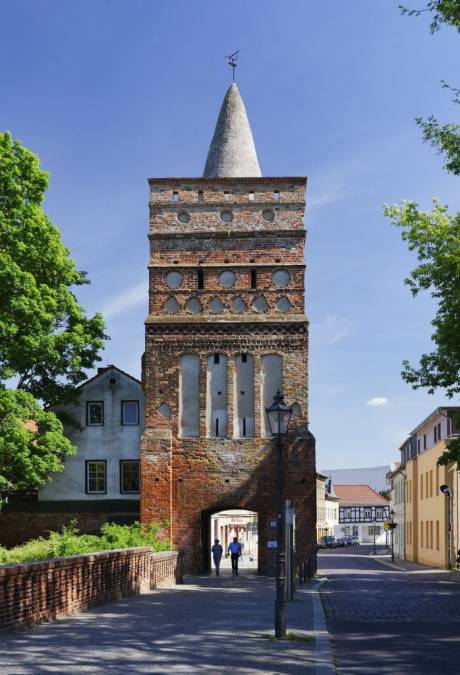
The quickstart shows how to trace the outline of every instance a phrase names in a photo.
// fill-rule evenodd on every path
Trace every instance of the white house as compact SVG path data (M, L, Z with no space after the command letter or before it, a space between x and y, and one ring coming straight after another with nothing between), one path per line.
M387 538L383 523L389 519L390 513L390 503L368 485L336 485L334 490L339 498L339 523L334 532L336 537L351 536L359 537L359 544L371 544L375 541L379 545L386 544Z
M51 479L39 492L38 502L79 501L139 500L139 474L140 440L143 429L144 413L144 397L140 381L114 366L99 368L97 375L79 386L79 399L77 403L60 409L72 415L81 428L66 426L65 433L77 448L77 453L65 459L65 469L60 473L52 474Z

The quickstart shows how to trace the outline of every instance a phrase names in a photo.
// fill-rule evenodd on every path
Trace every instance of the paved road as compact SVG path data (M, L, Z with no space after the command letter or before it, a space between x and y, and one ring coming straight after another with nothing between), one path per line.
M367 547L322 551L319 556L319 574L327 579L320 589L336 664L339 675L447 675L460 672L460 576L440 571L406 572L394 570L371 558Z
M129 598L97 607L87 612L13 635L0 636L0 674L5 675L25 675L89 673L93 675L130 675L139 673L160 674L173 673L258 674L269 675L315 673L315 643L310 641L274 642L263 636L273 632L274 603L275 591L273 580L248 573L233 578L230 572L225 571L221 577L196 577L187 579L186 584ZM299 593L295 602L288 604L288 628L301 636L304 630L310 632L313 624L311 595Z

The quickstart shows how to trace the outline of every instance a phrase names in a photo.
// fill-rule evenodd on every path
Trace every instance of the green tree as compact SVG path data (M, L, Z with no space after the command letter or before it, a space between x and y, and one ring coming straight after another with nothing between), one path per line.
M76 399L76 386L86 378L85 369L93 368L105 338L103 317L99 314L88 318L71 289L88 282L85 273L77 270L68 250L62 243L60 233L43 211L42 205L49 175L41 169L38 158L7 133L0 133L0 389L3 397L0 418L3 448L0 454L0 480L11 489L35 488L46 479L47 472L59 470L58 458L68 453L71 447L63 436L59 420L50 412L43 412L36 433L26 429L24 425L30 418L30 412L37 414L41 404L46 407L67 403ZM31 470L13 481L9 476L12 447L4 435L12 433L13 428L19 465ZM11 381L16 382L16 393L5 389ZM35 458L30 464L26 460L28 456ZM26 398L18 393L31 395Z
M67 455L73 454L74 449L71 443L63 434L63 426L54 413L44 410L31 394L25 391L0 389L0 494L17 491L38 489L45 482L51 472L62 470L62 459Z
M431 20L430 29L433 34L441 28L442 24L447 24L452 26L460 32L460 4L459 0L429 0L423 9L413 9L407 8L401 5L399 7L402 13L409 16L420 16L426 13L431 13Z
M449 215L446 207L434 199L432 211L422 211L414 201L406 201L399 205L385 206L385 214L390 217L394 225L402 228L402 237L408 244L409 250L416 252L418 264L405 281L415 297L420 291L430 291L432 296L437 302L437 311L432 321L433 331L431 336L434 348L429 354L422 354L417 368L404 361L402 376L414 389L425 388L432 394L439 388L444 389L449 399L460 392L460 214ZM427 120L416 118L416 122L422 129L424 141L429 143L444 160L444 168L453 175L460 176L460 125L456 123L442 125L431 115ZM426 11L432 14L430 29L433 34L445 23L460 32L460 0L430 0L422 10L410 9L400 6L402 13L412 16L419 16ZM437 463L446 464L455 461L460 462L460 439L451 441ZM442 86L454 92L453 103L460 104L460 90L451 87L444 82Z

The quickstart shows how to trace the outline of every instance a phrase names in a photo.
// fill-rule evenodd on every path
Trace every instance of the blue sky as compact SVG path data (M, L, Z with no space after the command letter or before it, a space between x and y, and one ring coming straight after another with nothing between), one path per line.
M1 90L0 125L40 155L43 166L52 174L45 206L80 267L88 272L92 285L78 293L88 312L104 311L111 338L103 359L139 376L147 302L147 176L201 175L220 104L232 76L223 56L240 48L237 81L247 109L264 175L308 175L306 311L311 322L310 371L310 426L317 439L318 466L325 468L375 465L392 461L403 438L432 409L446 400L413 390L399 379L403 358L413 361L428 347L433 307L429 298L412 299L402 282L415 261L382 213L382 203L412 198L428 209L434 195L453 209L460 209L458 181L442 170L442 162L422 140L413 117L434 114L443 122L455 121L458 110L439 86L441 78L459 86L460 37L449 27L431 36L427 18L411 19L400 16L397 0L288 0L231 0L80 0L76 3L54 0L3 0L0 27ZM386 399L379 405L368 405L372 399Z

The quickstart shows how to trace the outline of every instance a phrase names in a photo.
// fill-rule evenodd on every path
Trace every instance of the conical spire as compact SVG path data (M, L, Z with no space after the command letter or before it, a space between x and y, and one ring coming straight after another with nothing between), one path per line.
M235 83L232 83L228 89L222 104L207 158L203 177L260 177L261 173L251 130L242 98Z

